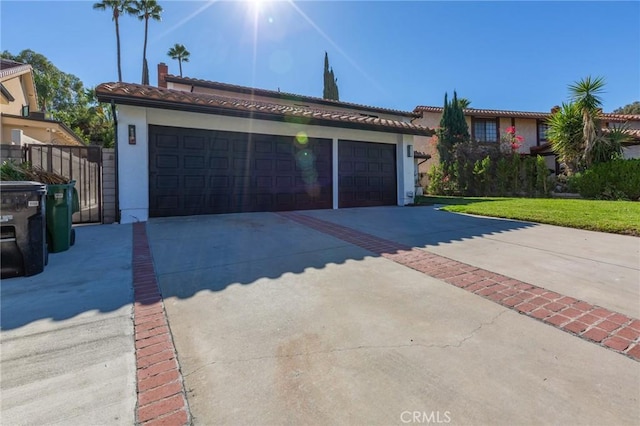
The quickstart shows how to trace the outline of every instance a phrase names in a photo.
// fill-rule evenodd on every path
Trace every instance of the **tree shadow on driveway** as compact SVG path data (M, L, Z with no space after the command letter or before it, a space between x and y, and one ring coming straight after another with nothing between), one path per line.
M132 229L130 225L96 225L76 228L76 244L66 251L49 255L49 263L42 273L28 277L19 277L2 280L0 287L0 329L4 331L11 330L42 319L61 321L89 312L111 312L133 302L133 295L131 270L132 248Z
M321 270L329 264L342 264L349 260L358 261L378 255L334 237L295 222L275 213L233 214L151 219L147 224L147 232L156 273L163 297L189 298L201 291L219 292L234 284L249 285L262 278L276 279L284 274L303 274L309 268ZM0 289L0 331L10 331L42 319L62 321L84 314L113 312L133 302L132 275L132 229L129 224L77 227L77 243L67 251L50 255L50 263L40 275L3 280ZM515 221L473 217L444 212L428 207L415 208L383 207L334 210L300 212L407 245L421 247L536 226Z
M308 268L321 269L330 264L341 264L349 260L361 260L379 255L273 213L251 213L209 216L151 219L146 227L159 283L164 297L188 298L200 291L221 291L233 284L251 284L262 278L276 279L286 273L303 274ZM372 235L412 247L422 247L537 226L534 224L453 214L426 207L416 208L381 207L334 210L305 211L300 213L328 221Z

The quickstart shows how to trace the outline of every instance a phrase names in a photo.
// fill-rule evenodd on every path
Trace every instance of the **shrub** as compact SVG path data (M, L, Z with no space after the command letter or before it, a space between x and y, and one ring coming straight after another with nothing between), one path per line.
M549 176L549 172L544 158L538 155L535 160L536 168L535 173L536 185L536 190L538 195L543 196L549 196L551 186Z
M588 198L609 199L619 199L640 200L640 159L630 159L628 160L616 160L603 163L597 164L585 171L580 178L576 181L580 194L584 197Z
M441 164L432 166L428 173L428 178L427 193L434 195L453 195L457 193L456 178Z

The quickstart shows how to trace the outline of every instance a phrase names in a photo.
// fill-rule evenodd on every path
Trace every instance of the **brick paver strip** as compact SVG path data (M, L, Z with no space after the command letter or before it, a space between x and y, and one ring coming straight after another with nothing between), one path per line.
M414 248L296 212L280 212L281 216L354 245L460 288L523 314L600 346L625 355L640 362L640 320L537 286L514 279L441 256L422 249Z
M136 355L137 383L136 424L147 425L164 425L168 426L185 425L190 423L190 416L182 377L176 355L176 351L167 321L166 314L157 282L146 233L145 223L135 223L133 227L133 260L134 314L134 328Z

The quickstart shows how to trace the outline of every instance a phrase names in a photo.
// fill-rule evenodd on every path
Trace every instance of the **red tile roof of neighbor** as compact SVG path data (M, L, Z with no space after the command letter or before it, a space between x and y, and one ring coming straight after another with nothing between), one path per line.
M464 108L463 110L466 115L477 117L494 117L544 119L548 118L553 113L549 112L534 112L518 111ZM600 118L605 121L613 122L640 121L640 115L627 114L601 113ZM429 106L418 106L413 111L417 113L427 112L442 113L443 109L442 107Z
M421 116L418 113L370 106L309 96L285 92L255 88L212 81L177 76L169 74L165 76L165 81L202 87L235 92L240 93L251 94L279 99L297 101L318 103L329 106L359 109L374 112L384 113L397 115L414 118Z
M433 130L423 126L405 122L385 119L341 111L307 107L295 107L274 103L235 98L226 96L189 92L129 83L102 83L95 89L99 101L120 104L178 110L287 122L348 128L406 134L429 136L434 134Z

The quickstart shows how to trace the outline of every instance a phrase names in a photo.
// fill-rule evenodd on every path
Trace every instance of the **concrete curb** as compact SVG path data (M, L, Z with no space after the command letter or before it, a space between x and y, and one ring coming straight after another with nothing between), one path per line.
M629 316L499 274L479 268L419 249L377 237L343 226L294 212L282 212L281 216L365 249L403 265L483 297L494 302L581 338L627 356L636 361L640 361L640 320Z
M183 425L190 424L191 419L177 356L171 333L168 324L162 298L158 286L147 237L145 223L134 223L133 228L133 256L134 322L137 386L136 424L148 426L167 425Z

